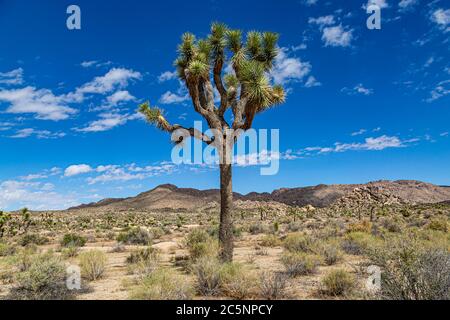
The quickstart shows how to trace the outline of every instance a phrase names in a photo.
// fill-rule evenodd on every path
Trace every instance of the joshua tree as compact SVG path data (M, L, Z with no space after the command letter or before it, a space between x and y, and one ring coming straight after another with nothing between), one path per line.
M151 106L148 102L140 106L140 112L144 114L148 121L164 131L178 135L172 138L176 144L181 143L188 137L193 137L217 148L217 153L220 159L220 178L221 206L219 235L221 260L225 262L233 260L233 232L232 209L233 202L232 181L232 152L234 144L239 134L251 128L256 115L268 109L285 101L285 93L282 86L272 84L269 75L278 54L278 34L270 32L249 32L244 40L240 30L231 30L226 25L219 23L213 23L210 35L204 39L197 39L192 33L185 33L179 46L179 57L175 62L180 80L184 83L189 93L195 111L200 114L207 123L213 133L211 137L194 128L187 128L180 125L172 125L164 118L164 113L160 108ZM233 69L228 74L224 74L224 69L228 64ZM228 109L231 120L226 121ZM215 88L218 95L215 100Z

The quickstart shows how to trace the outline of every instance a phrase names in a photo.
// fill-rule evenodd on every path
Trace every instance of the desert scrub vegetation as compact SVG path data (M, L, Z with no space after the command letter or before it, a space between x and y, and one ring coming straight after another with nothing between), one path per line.
M381 298L393 300L450 300L450 254L447 248L443 248L438 246L432 247L421 242L412 236L408 235L397 239L391 239L385 242L384 245L373 248L368 252L368 256L372 264L379 266L382 270L381 285Z
M329 266L333 265L337 263L342 260L343 256L343 253L341 249L337 240L330 240L326 242L318 244L315 250L317 254L318 254L322 257L325 264Z
M0 241L0 257L4 257L11 256L15 254L17 250L15 246L6 242L4 242Z
M138 250L131 252L129 256L127 257L126 262L128 265L128 269L129 273L141 276L145 276L150 274L157 270L159 265L160 253L157 249L150 247Z
M340 269L331 271L325 275L321 282L323 287L321 291L325 294L331 296L347 296L355 289L356 283L355 277L347 271Z
M142 279L139 285L134 288L131 292L130 298L133 300L189 300L193 298L194 290L190 282L182 276L169 269L158 269Z
M20 238L18 242L19 244L20 245L24 247L30 245L30 244L39 245L44 245L48 243L49 243L50 240L47 237L41 236L37 234L25 234Z
M193 229L187 236L185 240L185 244L189 252L190 259L193 263L200 258L207 256L208 257L213 257L217 256L218 248L218 244L217 240L211 237L205 230L201 229Z
M79 255L79 263L81 271L83 277L90 281L96 281L102 277L106 268L107 258L106 254L104 252L97 250L90 251L84 252Z
M302 233L293 233L288 235L285 239L283 243L283 247L290 252L312 252L315 244L315 239L309 235Z
M440 218L436 218L432 219L428 225L428 228L431 230L437 231L448 232L449 228L448 218L442 217Z
M265 235L259 242L260 245L264 247L275 247L280 246L282 242L281 241L276 235L270 234L269 235Z
M153 242L153 237L151 233L143 228L137 227L138 228L133 228L125 232L120 233L117 238L117 241L120 243L132 245L149 245Z
M87 241L88 240L84 237L80 235L72 233L70 233L64 235L60 243L61 245L61 247L84 247Z
M30 257L29 264L25 270L17 274L16 279L16 284L12 289L10 293L10 298L16 300L63 300L72 298L72 293L67 289L66 282L66 269L60 258L57 257L50 253L45 254L38 254Z
M321 257L315 254L311 254L302 252L289 252L282 255L281 261L285 268L286 272L289 276L294 277L312 274L316 272L318 267L322 262Z
M351 232L346 234L342 240L341 245L342 249L348 254L355 255L364 255L370 247L375 246L381 241L371 234L363 232Z
M257 281L254 275L251 274L243 265L236 263L226 263L222 264L217 258L203 257L194 264L192 269L196 279L196 283L195 287L198 294L206 296L226 296L235 299L245 299L250 297L254 294L255 285Z
M258 294L260 298L267 300L275 300L282 299L287 297L287 293L288 277L283 273L278 272L272 273L266 271L261 273L259 279L258 290L259 288Z

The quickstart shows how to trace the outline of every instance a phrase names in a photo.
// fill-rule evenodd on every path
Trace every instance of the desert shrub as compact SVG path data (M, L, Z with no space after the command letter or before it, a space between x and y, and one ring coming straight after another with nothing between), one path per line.
M94 251L89 251L81 253L79 257L79 262L82 274L83 277L91 281L99 280L103 275L106 267L107 259L106 254L101 251L93 250Z
M276 247L280 245L281 243L280 239L275 235L271 235L273 234L269 235L265 235L259 242L260 245L264 247Z
M41 245L47 244L49 241L49 239L45 237L35 234L26 234L20 238L18 242L19 244L20 245L24 247L30 245L30 244Z
M354 289L355 285L355 279L351 274L344 270L333 270L326 275L322 280L322 284L324 288L323 291L327 294L333 296L337 296L346 295L350 293Z
M62 247L84 247L87 241L88 240L84 237L76 234L71 233L64 235L64 236L60 243Z
M66 285L66 271L64 266L60 259L50 254L44 254L31 257L29 266L26 271L19 273L16 280L17 285L11 290L11 298L19 300L62 300L71 298L71 294Z
M369 251L368 256L372 263L378 266L382 269L381 283L381 296L386 299L393 300L446 300L450 299L450 253L446 250L437 247L433 249L426 247L414 239L404 238L393 241Z
M0 242L0 257L12 256L13 255L16 253L16 247L10 244L2 242Z
M264 225L260 223L253 223L255 224L251 224L248 228L249 233L253 235L261 234L262 233L266 233L269 231L267 227L267 226Z
M370 233L372 228L372 223L369 221L365 220L358 222L349 224L347 228L347 232L350 233L357 232L366 233Z
M222 277L221 270L222 266L218 260L213 258L207 257L202 257L193 265L192 270L196 278L196 289L199 294L206 296L214 296L219 295L222 283Z
M201 229L193 229L187 236L185 242L188 249L191 260L195 261L200 258L206 256L212 257L217 255L218 249L218 243L215 239L211 238L205 230Z
M255 277L247 270L245 269L243 265L236 263L228 263L223 265L220 271L221 275L221 293L231 298L239 300L248 299L252 295L252 291L254 290L256 281Z
M269 300L273 300L282 299L286 297L286 293L287 281L288 279L286 275L282 273L274 273L264 272L260 274L259 289L259 294L262 299Z
M388 231L394 233L398 233L402 231L402 229L398 222L391 218L386 218L382 220L382 226Z
M344 238L341 243L341 247L347 254L358 255L362 255L366 252L369 247L376 245L377 242L375 237L369 234L360 232L352 232L347 234L346 234Z
M336 242L330 242L318 246L317 251L317 253L321 255L322 256L325 263L325 264L330 266L335 264L341 260L343 255L341 250Z
M432 219L428 225L428 228L432 230L437 231L447 232L449 228L448 225L448 223L446 218L434 218L436 219Z
M295 222L290 222L287 226L287 230L291 232L297 232L301 230L302 228L302 224L300 222L294 221Z
M288 275L292 277L295 277L303 275L307 275L315 273L317 269L321 262L321 258L316 255L299 252L294 253L287 253L282 256L281 261L285 268Z
M314 239L310 236L300 233L292 233L294 234L289 234L284 241L283 245L285 249L291 252L310 252L312 249L314 245Z
M219 236L219 225L217 224L213 224L207 228L207 232L210 236L214 238L218 238ZM242 237L242 229L238 227L234 226L233 227L233 234L235 238L238 238Z
M67 259L70 258L72 258L78 256L79 251L79 247L74 246L70 246L66 248L63 248L61 251L62 256Z
M131 295L131 299L136 300L187 300L192 299L194 292L192 285L181 276L176 274L172 271L167 269L159 269L143 278L140 285L133 289Z
M133 252L127 257L126 262L130 265L129 268L130 273L134 274L143 275L147 275L152 273L158 269L159 260L160 258L158 250L150 247L144 249L138 250Z
M124 244L135 245L150 245L152 242L153 238L150 232L142 228L133 228L125 232L123 232L118 235L117 240L119 242Z

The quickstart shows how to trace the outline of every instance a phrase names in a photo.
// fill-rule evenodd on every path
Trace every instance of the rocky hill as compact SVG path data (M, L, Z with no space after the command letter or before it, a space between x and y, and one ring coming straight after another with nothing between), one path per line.
M342 208L349 206L378 203L383 204L397 203L402 204L436 203L450 200L450 188L417 181L403 180L399 181L379 181L366 184L344 185L320 185L312 187L276 189L273 193L252 193L244 195L235 192L234 197L239 207L257 206L263 202L273 204L287 205L303 207L308 205L318 208L333 206L338 206ZM199 210L217 207L220 200L220 194L218 190L201 190L186 188L180 188L169 184L160 186L147 192L142 193L135 197L119 199L106 199L99 202L80 206L72 209L92 209L101 208L125 210L132 209L161 210Z

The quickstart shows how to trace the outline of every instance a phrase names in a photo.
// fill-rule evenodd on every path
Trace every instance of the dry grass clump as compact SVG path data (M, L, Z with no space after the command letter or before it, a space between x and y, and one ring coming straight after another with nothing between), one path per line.
M448 219L443 217L444 218L438 218L432 219L428 225L428 229L436 231L448 232L449 228L449 226Z
M129 272L132 274L136 274L142 276L148 275L156 271L159 266L160 254L158 250L151 247L143 249L134 251L127 257L126 261L129 266Z
M94 251L89 251L81 253L79 257L79 263L83 277L91 281L96 281L102 277L106 268L107 258L106 254L104 252L96 250L92 250Z
M133 289L130 296L132 300L188 300L192 299L194 292L192 285L183 277L168 269L159 269L143 278L141 282L137 287Z
M305 253L301 252L297 252L293 253L287 253L282 256L281 261L285 268L286 272L289 276L294 277L312 274L316 272L319 265L321 264L322 260L319 255Z
M399 222L396 220L392 218L384 218L381 223L382 226L388 231L394 233L399 233L403 230L402 229Z
M264 272L260 274L260 279L258 289L259 287L259 295L262 299L269 300L273 300L282 299L287 297L287 293L286 291L288 283L288 277L283 273L274 273Z
M11 289L10 298L16 300L63 300L71 298L72 294L68 289L66 285L66 270L61 260L57 257L51 254L38 254L33 256L29 256L29 261L25 271L19 273L16 277L16 285Z
M357 255L361 255L365 254L368 249L373 246L377 245L378 241L377 238L367 233L361 232L353 232L346 234L344 238L341 243L342 249L348 254Z
M15 254L17 250L15 246L5 242L0 242L0 257L4 257L11 256Z
M276 247L281 245L281 241L280 240L276 235L270 234L269 235L265 235L259 242L260 245L264 247Z
M323 287L322 292L328 295L333 296L345 296L351 293L354 289L356 284L354 276L348 272L339 268L338 270L334 270L330 272L322 279L322 283Z
M329 266L333 265L337 263L342 260L343 256L343 254L341 250L337 241L328 241L328 242L318 245L316 249L317 253L321 255L325 264Z
M49 241L49 239L43 236L42 236L35 234L25 234L19 239L18 244L24 247L30 245L44 245L48 243Z
M348 233L358 232L365 233L371 233L372 228L372 224L370 221L364 220L363 221L352 223L348 225L347 230Z

